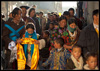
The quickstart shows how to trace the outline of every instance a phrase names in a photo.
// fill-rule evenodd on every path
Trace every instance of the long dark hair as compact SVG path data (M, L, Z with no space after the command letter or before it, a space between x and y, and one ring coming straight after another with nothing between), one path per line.
M75 23L77 26L77 22L75 18L73 17L69 19L68 22L69 25L73 23Z
M30 24L27 24L26 29L30 28L34 30L35 28L34 29L34 25Z
M35 11L34 7L33 9L32 7L29 11L28 15L30 16L31 11L34 10Z
M21 9L17 7L15 8L14 8L12 12L12 16L15 18L16 13L18 16L18 11L20 10L21 12Z
M67 23L67 18L65 16L61 16L58 20L59 22L64 19L65 19Z

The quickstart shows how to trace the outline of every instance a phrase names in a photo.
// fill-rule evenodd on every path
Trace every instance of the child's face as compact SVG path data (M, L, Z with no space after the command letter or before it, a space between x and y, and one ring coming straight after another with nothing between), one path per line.
M81 49L79 48L73 48L72 52L71 53L74 57L77 61L81 55Z
M54 42L54 47L57 48L61 48L60 44L55 41Z
M90 69L95 69L95 68L97 65L97 57L90 56L86 62L88 64Z
M43 38L49 37L48 36L48 35L43 32Z
M33 34L34 30L30 28L28 28L27 31L29 34Z
M54 26L51 24L49 26L50 29L53 29Z
M55 28L59 27L57 26L59 25L54 25Z

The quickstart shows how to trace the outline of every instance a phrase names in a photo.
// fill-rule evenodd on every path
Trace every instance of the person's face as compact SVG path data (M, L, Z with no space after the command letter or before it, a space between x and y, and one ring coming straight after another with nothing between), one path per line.
M22 16L26 16L27 10L26 12L26 8L21 8L22 10Z
M48 15L48 18L50 18L50 14L46 14Z
M39 16L42 17L44 15L40 13Z
M34 30L32 28L28 28L27 31L29 34L33 34Z
M99 14L95 15L94 14L94 19L97 23L98 25L99 23Z
M54 28L57 28L58 26L59 25L54 25Z
M71 53L74 57L77 61L81 55L81 49L79 48L73 48L72 52Z
M97 65L97 57L90 56L86 62L88 64L90 69L95 69L95 68Z
M34 17L35 13L35 10L32 10L30 13L30 17Z
M36 14L36 18L37 17L40 15Z
M20 9L18 12L19 13L15 15L15 19L18 21L20 21L21 17L22 17L22 13Z
M13 18L12 15L12 13L10 13L9 16L9 18Z
M75 27L76 29L76 24L74 23L70 24L69 26L74 29Z
M70 18L69 15L64 16L68 19L67 20Z
M54 27L51 23L49 26L50 29L53 29Z
M54 20L58 19L57 18L54 14Z
M64 19L59 22L60 27L64 28L66 24L66 20Z
M50 21L53 21L54 19L54 17L52 16L50 16Z
M71 17L75 16L74 15L74 14L73 10L70 10L69 12Z
M49 36L43 32L43 38L47 38Z
M56 48L60 48L61 47L60 44L55 41L54 42L54 47Z

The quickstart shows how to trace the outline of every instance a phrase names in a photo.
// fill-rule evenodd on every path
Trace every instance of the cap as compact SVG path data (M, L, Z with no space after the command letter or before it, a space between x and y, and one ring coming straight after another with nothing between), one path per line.
M30 8L31 7L25 6L20 6L20 8L26 8L26 10Z

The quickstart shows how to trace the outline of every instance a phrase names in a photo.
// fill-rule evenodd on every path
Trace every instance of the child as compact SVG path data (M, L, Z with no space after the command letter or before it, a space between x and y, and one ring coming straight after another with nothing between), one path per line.
M45 30L44 32L43 30L43 35L40 39L40 41L39 39L37 43L39 44L40 53L40 57L41 56L44 58L48 58L49 57L49 53L50 41L49 34L50 36L49 31Z
M49 25L49 29L48 29L50 33L51 34L52 34L54 27L54 23L52 21ZM51 36L50 37L51 39Z
M70 55L67 50L63 48L64 40L62 38L58 38L54 41L54 45L55 49L54 47L50 52L50 55L47 61L42 64L43 67L48 66L46 65L50 64L50 69L53 70L62 70L66 69L66 65L65 67L66 63L66 61L70 56Z
M58 25L57 21L54 25L54 29L57 29L59 25Z
M43 36L40 38L41 39L37 41L37 43L39 46L39 54L40 58L39 63L39 69L45 69L41 66L41 62L42 63L48 59L46 58L48 58L50 53L49 49L50 45L49 32L50 31L45 30L44 32L43 30ZM48 69L48 65L47 67L44 68L47 69Z
M66 67L68 70L82 70L84 61L83 60L83 59L81 55L81 48L77 46L73 46L71 53L71 55L70 59L68 59Z
M29 68L33 69L31 68L36 64L38 63L38 58L36 55L39 54L37 49L36 49L34 44L31 44L25 43L24 46L23 50L24 48L24 52L26 60L26 65L25 69L31 69ZM37 36L35 30L35 25L34 27L33 23L28 23L26 26L26 31L24 36L23 34L23 39L26 38L27 38L26 42L27 40L28 42L28 38L31 38L37 40ZM33 54L36 53L35 55L36 56L35 59L32 58L34 57ZM31 60L33 60L37 61L35 63L31 63L34 62ZM36 68L32 68L34 69L36 69ZM32 39L30 39L30 40L31 40ZM30 41L30 43L31 43L31 42ZM38 56L39 56L40 55L38 55ZM36 65L36 66L37 66L38 65ZM36 60L36 59L37 59L37 60Z
M85 59L86 57L86 64L84 66L84 70L98 70L97 61L97 55L95 53L91 53L89 52L87 53Z

